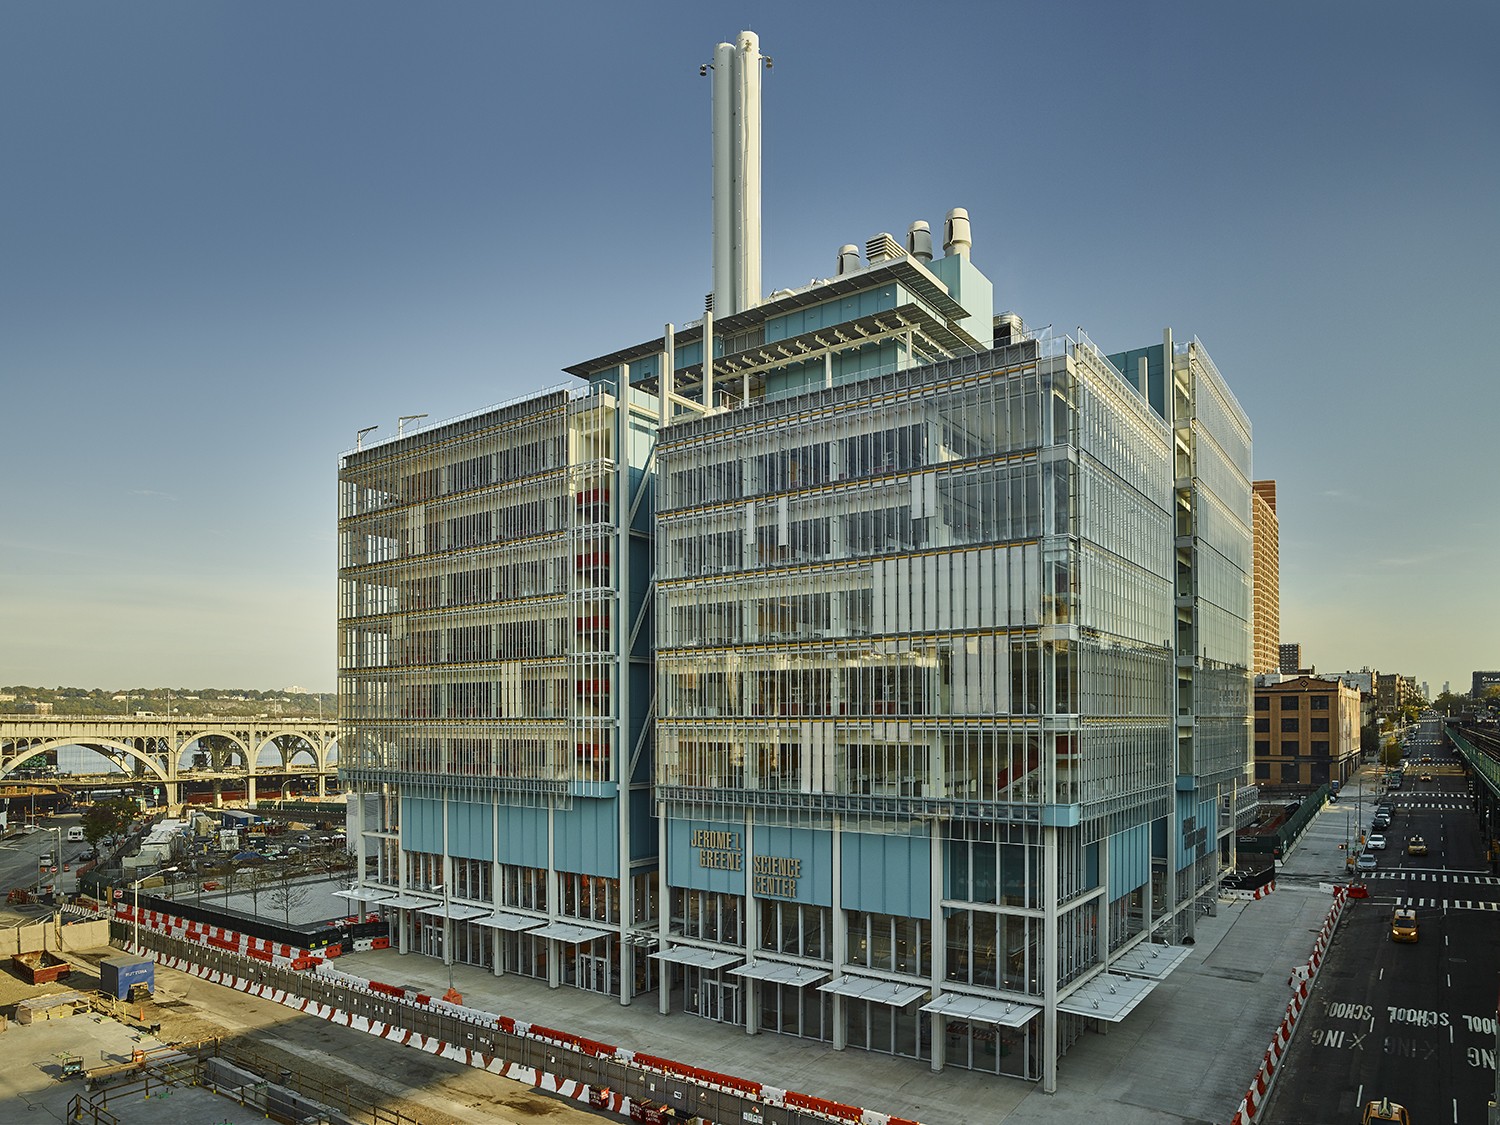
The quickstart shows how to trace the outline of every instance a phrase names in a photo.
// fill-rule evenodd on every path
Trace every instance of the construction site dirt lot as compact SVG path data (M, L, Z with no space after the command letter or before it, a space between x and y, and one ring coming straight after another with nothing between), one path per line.
M354 1104L372 1104L424 1125L467 1125L476 1120L524 1125L542 1121L552 1125L596 1125L604 1116L579 1105L482 1071L396 1044L158 965L154 999L129 1006L126 1031L143 1038L134 1042L180 1044L217 1038L266 1060L269 1070L288 1070L331 1091L341 1092ZM7 972L0 972L0 1010L13 1014L17 1002L38 996L99 989L98 962L120 951L105 948L69 955L75 970L66 984L31 986ZM21 1062L12 1052L26 1051L28 1037L45 1047L43 1058L23 1060L42 1074L59 1049L55 1028L46 1036L27 1037L28 1028L11 1025L4 1045L8 1058ZM17 1090L3 1100L33 1101ZM82 1015L58 1022L59 1026L92 1018ZM0 1104L0 1120L11 1120ZM82 1024L75 1038L83 1045Z

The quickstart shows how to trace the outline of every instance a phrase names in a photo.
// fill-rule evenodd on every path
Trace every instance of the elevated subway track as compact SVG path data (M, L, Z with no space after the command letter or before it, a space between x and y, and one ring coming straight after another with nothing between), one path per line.
M336 722L304 718L269 717L253 719L192 716L0 716L0 795L27 796L26 790L44 789L69 793L127 785L159 788L168 806L238 798L253 803L265 788L283 797L289 787L316 787L316 796L326 797L338 766L338 728ZM111 767L97 772L62 774L55 771L58 750L71 745L94 751ZM53 767L40 777L25 765L40 756Z
M1444 732L1466 767L1490 871L1500 871L1500 729L1493 725L1448 720L1444 725Z

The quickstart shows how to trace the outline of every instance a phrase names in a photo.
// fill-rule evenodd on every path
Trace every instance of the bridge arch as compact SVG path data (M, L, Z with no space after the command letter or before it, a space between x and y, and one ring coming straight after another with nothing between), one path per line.
M266 768L259 763L268 750L275 752L279 767L291 767L300 756L305 756L309 766L320 771L327 770L330 748L334 748L335 760L337 738L321 743L317 731L295 726L288 726L267 733L258 744L255 755L259 768ZM296 738L302 744L289 752L285 751L276 742L277 738Z
M78 746L96 750L107 748L144 764L153 778L165 783L174 780L168 770L164 768L156 755L114 739L91 737L84 741L76 736L54 739L32 744L25 749L13 753L0 762L0 778L4 777L24 761L35 755L68 746Z
M180 773L193 768L190 763L185 765L183 759L189 752L189 748L197 744L206 738L220 738L230 743L231 747L226 752L225 765L227 769L235 769L234 760L238 759L239 769L248 774L255 772L246 742L234 734L216 730L202 730L184 734L173 751L175 770Z

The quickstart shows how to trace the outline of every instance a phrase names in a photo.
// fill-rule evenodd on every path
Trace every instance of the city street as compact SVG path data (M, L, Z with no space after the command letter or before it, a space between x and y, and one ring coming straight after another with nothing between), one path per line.
M1394 814L1374 871L1362 875L1370 897L1354 902L1332 945L1262 1121L1290 1125L1313 1121L1356 1121L1367 1100L1386 1097L1407 1107L1414 1122L1482 1122L1494 1090L1496 966L1500 961L1500 879L1485 869L1469 792L1457 758L1433 744L1438 724L1431 722L1414 738L1404 787L1390 794ZM1397 907L1415 909L1417 942L1393 941L1392 922ZM1408 853L1418 836L1428 849L1425 855ZM1364 781L1378 783L1381 771L1368 769ZM1368 797L1364 806L1366 829L1374 809ZM1322 817L1338 817L1331 808Z

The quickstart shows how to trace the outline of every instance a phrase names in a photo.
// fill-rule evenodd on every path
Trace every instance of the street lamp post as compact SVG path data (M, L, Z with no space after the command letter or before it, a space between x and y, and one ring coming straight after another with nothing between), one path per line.
M132 884L132 949L138 956L141 948L139 941L139 888L141 884L150 875L143 875L135 880Z
M450 903L448 885L446 882L432 889L442 892L443 900L442 941L443 959L448 968L448 980L449 992L453 992L453 963L450 938L451 932Z

